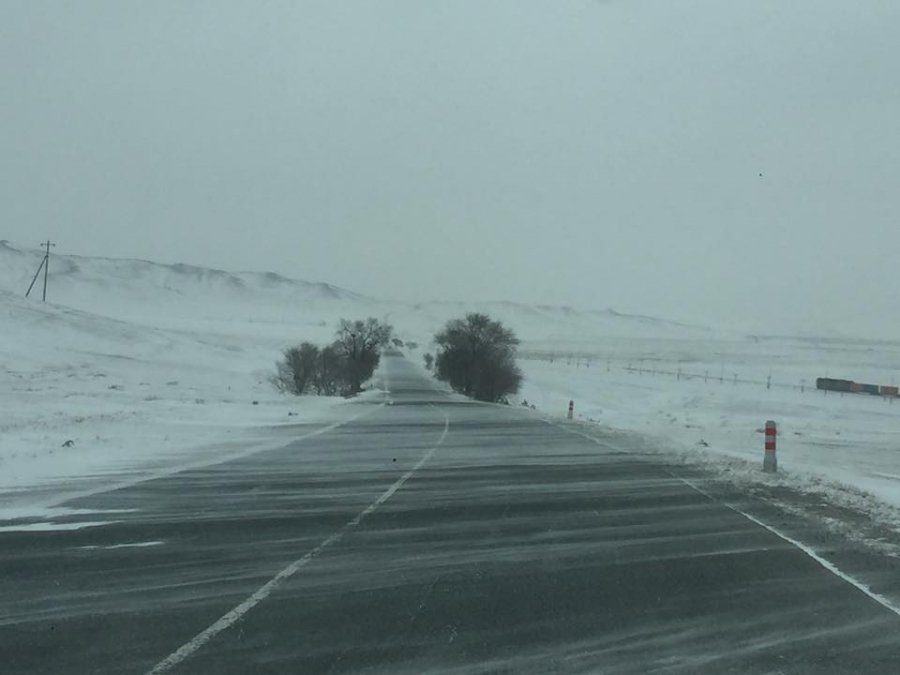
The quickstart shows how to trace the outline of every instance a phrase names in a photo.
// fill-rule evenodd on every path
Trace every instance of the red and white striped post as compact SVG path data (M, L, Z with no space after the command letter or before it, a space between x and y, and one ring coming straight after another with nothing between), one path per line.
M568 412L567 417L569 420L573 419L574 407L574 401L570 399L568 407Z
M763 468L764 472L768 472L772 473L777 472L776 443L777 429L776 422L770 420L765 423L765 451Z

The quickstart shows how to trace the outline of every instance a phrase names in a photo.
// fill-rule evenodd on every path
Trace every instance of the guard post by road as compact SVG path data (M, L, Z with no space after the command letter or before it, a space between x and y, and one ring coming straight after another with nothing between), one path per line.
M775 421L770 420L765 423L765 451L763 467L764 472L774 473L777 472L776 442L777 430L777 426Z

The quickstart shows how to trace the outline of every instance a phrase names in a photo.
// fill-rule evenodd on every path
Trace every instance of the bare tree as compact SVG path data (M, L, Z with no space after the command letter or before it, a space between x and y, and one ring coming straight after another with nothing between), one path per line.
M303 395L314 381L319 355L318 346L305 342L298 346L285 349L283 353L283 359L276 364L277 370L273 383L282 391L297 395Z
M322 348L307 342L285 350L281 361L277 362L277 372L272 378L273 383L280 391L301 395L313 389L319 395L352 395L361 391L363 382L371 377L380 360L380 351L390 340L392 329L389 325L374 318L354 321L341 320L336 335L336 340L332 345Z
M354 394L362 391L362 384L371 377L380 360L380 351L389 342L392 332L391 326L375 318L370 319L351 321L341 318L336 335L336 339L333 348L344 360L346 380L349 386L349 393Z
M463 319L452 320L434 337L439 349L435 364L437 378L448 382L454 390L479 400L495 402L504 400L506 396L517 392L521 383L522 375L515 362L516 351L519 341L511 330L484 314L470 313Z
M329 346L320 350L318 357L315 378L315 385L318 395L333 396L343 393L344 386L343 377L345 369L343 361L334 346Z

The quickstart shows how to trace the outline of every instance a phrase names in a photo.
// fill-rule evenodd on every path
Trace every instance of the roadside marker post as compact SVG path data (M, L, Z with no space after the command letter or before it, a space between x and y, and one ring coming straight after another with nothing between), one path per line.
M765 451L763 467L764 472L773 473L777 472L776 442L777 430L776 422L770 420L765 423Z
M574 402L575 401L571 400L569 401L567 418L570 420L574 419L573 418L574 408Z

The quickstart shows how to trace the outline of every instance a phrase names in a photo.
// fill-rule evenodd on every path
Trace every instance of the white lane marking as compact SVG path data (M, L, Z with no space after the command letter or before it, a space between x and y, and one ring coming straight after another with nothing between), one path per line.
M214 623L157 664L147 675L160 675L168 672L200 649L215 636L232 626L254 607L265 599L280 585L321 554L324 550L338 542L353 528L357 526L369 515L396 493L434 454L444 441L449 429L449 416L444 412L445 426L437 443L423 455L417 463L360 513L341 528L300 558L291 563L241 603L221 617Z
M895 614L900 617L900 608L883 595L873 591L865 584L844 572L833 563L819 555L810 547L788 536L777 529L742 511L734 509L739 513L755 523L763 527L799 549L819 564L824 568L859 590L870 598Z
M164 541L146 541L144 542L139 542L110 545L87 545L76 547L81 550L113 550L127 548L142 548L163 545Z
M691 481L670 472L666 472L708 499L724 506L770 532L798 549L817 563L826 570L863 593L868 597L900 617L900 607L881 594L873 591L865 584L843 571L834 564L817 553L810 547L784 533L772 526L726 502L715 498Z
M810 547L782 532L776 528L743 511L724 501L717 499L691 481L666 470L669 475L683 483L706 498L723 506L757 524L796 548L809 557L826 570L852 586L876 602L896 615L900 617L900 607L884 596L870 589L867 585L840 569L834 564L817 553ZM606 446L600 440L580 431L570 430L557 424L549 422L554 426L575 435L581 436L601 446Z
M38 522L22 524L0 526L0 533L19 532L38 532L65 531L78 530L89 527L94 527L108 525L119 521L86 521L84 522L56 523L52 522Z

